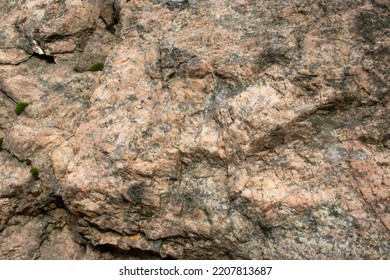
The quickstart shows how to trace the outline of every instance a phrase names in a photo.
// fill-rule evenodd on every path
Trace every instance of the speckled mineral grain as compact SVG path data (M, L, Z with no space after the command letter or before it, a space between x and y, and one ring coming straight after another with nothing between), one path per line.
M0 5L0 200L0 259L133 259L169 258L180 259L390 259L390 6L387 0L277 0L273 1L235 0L115 0L107 1L69 0L4 1ZM24 111L16 116L15 107L18 102L29 103ZM40 175L32 176L32 168L36 168Z

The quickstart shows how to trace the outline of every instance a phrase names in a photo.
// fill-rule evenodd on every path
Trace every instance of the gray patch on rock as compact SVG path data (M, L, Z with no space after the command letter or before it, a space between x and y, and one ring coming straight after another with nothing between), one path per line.
M390 16L388 12L381 13L377 11L373 10L365 10L356 16L356 23L357 33L366 40L372 43L375 42L376 38L386 36L388 37L390 25Z
M182 10L190 6L189 0L153 0L153 3L160 4L167 6L170 10Z
M346 160L348 156L348 152L347 151L343 146L342 144L329 144L331 145L327 146L328 157L332 165L338 165L342 160Z

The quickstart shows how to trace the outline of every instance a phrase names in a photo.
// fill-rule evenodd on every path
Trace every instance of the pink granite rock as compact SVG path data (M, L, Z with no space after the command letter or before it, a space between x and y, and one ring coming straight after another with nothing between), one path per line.
M248 0L178 1L34 1L3 5L0 9L0 18L4 23L0 37L0 137L4 138L0 155L5 167L0 172L0 222L1 259L107 259L130 258L228 259L390 259L390 178L389 89L390 11L385 1L252 1ZM30 104L19 117L13 112L17 102L26 102ZM31 167L39 168L39 178L34 178L29 172Z

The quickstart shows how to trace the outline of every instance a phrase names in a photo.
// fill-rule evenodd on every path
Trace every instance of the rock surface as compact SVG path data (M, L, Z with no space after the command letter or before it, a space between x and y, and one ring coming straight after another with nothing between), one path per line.
M0 4L0 134L3 139L0 154L0 259L144 259L161 258L188 259L390 259L390 254L390 10L389 1L347 0L294 0L290 1L214 0L206 1L130 0L95 1L79 0L19 0ZM18 116L14 113L17 102L27 102L29 106ZM38 168L40 174L34 178L30 172L32 167Z

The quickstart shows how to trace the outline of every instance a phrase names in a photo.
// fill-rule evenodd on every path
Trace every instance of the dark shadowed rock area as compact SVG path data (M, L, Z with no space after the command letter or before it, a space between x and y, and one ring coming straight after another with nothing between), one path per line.
M235 0L113 0L109 1L69 0L2 1L0 8L0 259L377 259L390 259L390 5L388 0L277 0L273 1ZM28 104L25 108L14 110L20 102Z

